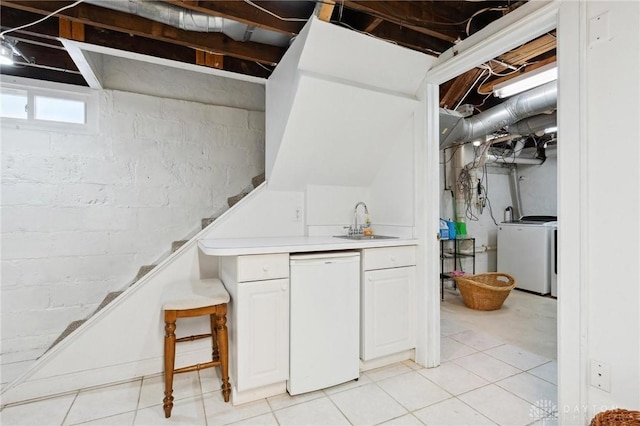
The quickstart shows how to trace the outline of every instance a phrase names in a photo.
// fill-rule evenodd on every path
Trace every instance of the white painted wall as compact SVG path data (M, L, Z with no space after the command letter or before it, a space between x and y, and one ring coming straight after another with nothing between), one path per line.
M216 105L256 111L265 111L265 87L261 84L254 84L239 80L171 67L165 67L150 63L108 55L93 54L101 56L102 88L131 92L164 98L196 102L208 105Z
M588 37L582 46L585 61L584 82L586 101L584 107L585 139L580 140L581 150L586 177L586 210L585 214L587 270L587 311L588 359L601 361L611 366L611 392L606 392L590 386L588 390L589 411L601 411L601 407L619 407L638 410L640 405L640 287L638 280L640 273L640 198L639 190L640 130L639 123L640 105L640 3L619 1L611 2L587 2L585 21ZM606 224L618 224L622 232L611 232ZM571 279L569 271L562 271L561 278Z
M547 149L547 158L543 164L539 165L518 165L518 172L523 211L522 215L548 215L557 216L557 151L554 149Z
M100 92L100 130L98 134L75 134L63 131L39 131L2 127L2 383L12 380L41 354L71 321L86 318L108 292L125 288L133 279L139 267L156 261L169 252L171 242L193 235L198 229L201 220L226 209L226 199L250 184L250 178L263 171L264 139L263 87L257 84L236 82L207 97L199 97L200 101L237 104L241 103L255 109L228 107L113 90ZM106 80L115 85L152 88L153 81L164 86L154 88L167 96L176 97L181 94L196 99L196 93L212 91L218 82L203 85L206 90L193 86L190 79L178 78L174 71L146 65L137 68L134 62L114 60L104 64L113 68Z
M396 126L396 134L386 150L385 160L378 168L369 186L324 185L306 185L306 220L309 235L339 235L348 232L344 228L354 224L354 207L360 201L365 202L369 211L373 232L379 234L411 236L414 223L414 185L415 177L413 163L413 121ZM356 168L366 166L368 161L366 153L361 160L354 160L352 167ZM357 214L359 224L364 223L365 217L363 208L359 206Z

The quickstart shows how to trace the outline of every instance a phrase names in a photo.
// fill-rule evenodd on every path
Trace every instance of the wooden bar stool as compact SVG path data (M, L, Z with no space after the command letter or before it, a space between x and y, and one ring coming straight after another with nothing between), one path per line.
M163 307L164 312L165 330L164 360L165 366L164 374L165 378L165 395L163 403L166 418L170 418L173 405L173 378L174 374L204 369L219 366L222 380L221 388L225 402L229 402L230 388L228 373L228 337L226 323L227 304L230 300L230 296L219 279L204 279L202 280L193 280L189 283L195 296L165 303ZM195 340L212 337L212 361L201 364L197 364L175 369L175 347L176 343ZM209 314L210 318L211 333L176 338L175 331L177 318L197 317ZM185 283L184 289L188 288Z

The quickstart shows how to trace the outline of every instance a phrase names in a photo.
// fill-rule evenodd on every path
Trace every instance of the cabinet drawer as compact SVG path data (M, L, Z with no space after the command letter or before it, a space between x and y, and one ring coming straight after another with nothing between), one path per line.
M283 278L289 277L289 253L283 253L281 254L273 254L255 255L239 256L237 260L237 281L241 282L265 280Z
M415 246L402 246L400 247L390 247L367 249L363 250L363 266L364 270L371 270L409 266L415 265L416 263Z

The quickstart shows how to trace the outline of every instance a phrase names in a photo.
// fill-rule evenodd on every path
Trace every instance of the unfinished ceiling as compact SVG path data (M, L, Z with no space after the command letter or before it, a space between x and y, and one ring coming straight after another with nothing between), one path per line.
M2 74L81 85L88 84L59 40L65 39L252 76L266 78L281 59L290 42L313 14L324 20L430 55L435 56L525 3L510 1L378 1L325 0L321 2L307 1L212 1L178 0L153 1L137 0L86 0L79 2L65 1L3 0L0 4L2 30L32 63L16 56L17 65L1 67ZM546 34L454 79L441 86L441 107L454 109L461 104L472 104L479 111L495 105L497 100L490 95L493 84L555 60L555 34ZM70 7L41 22L22 29L17 28L34 22L66 6Z

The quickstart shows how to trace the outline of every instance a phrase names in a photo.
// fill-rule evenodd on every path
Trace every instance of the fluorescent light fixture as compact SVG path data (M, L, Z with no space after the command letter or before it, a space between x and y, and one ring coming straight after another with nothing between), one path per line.
M557 69L555 61L554 63L548 64L532 71L511 79L502 83L496 84L493 88L494 96L501 98L505 98L522 92L549 82L557 79Z
M3 38L0 42L0 65L13 65L13 50L10 44Z
M544 132L546 134L553 133L557 132L558 128L557 126L553 126L555 127L550 127L545 129Z

